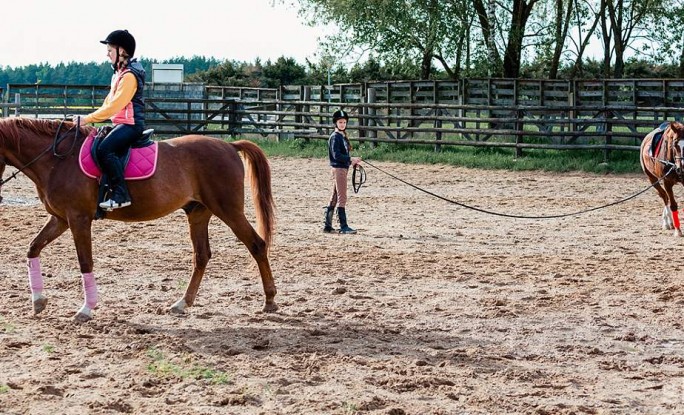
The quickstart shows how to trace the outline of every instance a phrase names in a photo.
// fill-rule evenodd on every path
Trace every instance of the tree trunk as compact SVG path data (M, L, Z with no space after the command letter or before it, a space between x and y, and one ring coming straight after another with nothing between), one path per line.
M618 2L616 11L616 5L614 5L612 1L608 1L607 6L611 25L615 55L615 63L613 75L614 78L622 78L624 75L624 55L625 45L622 36L622 17L623 7L621 2Z
M587 33L586 32L586 37L582 40L581 29L579 35L580 46L577 55L576 60L571 70L570 75L570 79L574 79L578 74L581 74L583 55L595 31L598 24L601 19L602 9L596 14L594 20L591 27Z
M503 62L503 76L507 78L515 78L519 77L521 64L522 46L526 25L532 9L534 5L538 0L532 0L528 3L524 0L514 0L513 10L510 29L508 36L508 41Z
M568 1L567 9L564 16L564 11L563 0L556 0L555 32L555 42L554 51L549 72L549 79L556 79L558 76L558 72L560 64L560 60L563 50L564 43L568 33L570 19L571 19L573 9L574 1Z
M611 37L612 33L608 28L606 12L607 6L611 1L601 0L601 21L602 29L603 51L604 56L603 57L604 65L603 70L604 78L610 78L611 58L611 52L612 46Z
M432 60L434 56L431 50L424 50L422 55L421 66L421 80L425 80L429 79L432 71Z
M482 0L473 0L473 4L478 17L479 22L482 29L482 33L485 45L486 45L493 69L495 73L491 73L490 76L495 76L499 75L498 70L501 64L501 59L495 44L493 28L488 14L483 4Z

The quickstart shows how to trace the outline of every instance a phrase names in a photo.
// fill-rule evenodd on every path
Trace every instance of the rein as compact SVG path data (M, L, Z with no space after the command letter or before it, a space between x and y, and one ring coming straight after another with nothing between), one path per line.
M366 181L366 172L362 165L356 164L353 169L352 178L352 184L354 193L358 193L361 187ZM357 177L357 171L358 173L358 180Z
M55 133L55 136L51 145L40 153L33 159L17 170L6 179L0 179L0 187L16 177L17 175L36 162L49 151L52 150L53 155L61 159L72 153L78 140L80 128L80 122L73 126L62 135L60 133L64 120L60 120L60 123ZM61 154L57 152L57 147L66 137L73 128L76 127L73 143L67 152Z
M364 159L363 162L383 173L405 184L431 196L464 208L491 215L503 217L523 219L547 219L560 218L574 216L609 207L628 201L646 192L660 182L675 169L674 165L661 177L654 183L642 190L632 195L617 201L575 212L565 214L561 214L542 216L533 216L515 215L496 212L468 205L439 195L419 187L400 178L370 163Z

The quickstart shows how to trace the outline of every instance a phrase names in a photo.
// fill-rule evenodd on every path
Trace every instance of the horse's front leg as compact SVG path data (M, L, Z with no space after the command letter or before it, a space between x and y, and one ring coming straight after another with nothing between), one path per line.
M665 230L670 230L674 229L673 219L671 211L668 205L663 206L662 219L662 229Z
M98 297L96 281L93 273L92 244L92 236L91 231L92 217L87 215L79 215L74 217L69 217L69 227L71 230L77 253L82 279L85 300L83 305L74 317L75 321L80 322L85 322L92 319L92 310L96 308Z
M27 253L29 282L34 313L37 314L41 312L45 309L47 302L47 298L43 293L43 279L39 257L42 249L62 234L68 229L67 221L51 215L40 231L31 242Z
M171 306L170 311L177 314L183 314L186 308L193 305L202 279L207 265L211 257L211 253L208 234L208 225L212 214L208 209L203 206L197 206L190 210L186 211L190 231L190 235L193 247L193 271L191 279L184 296Z
M667 186L665 188L669 201L669 209L671 213L672 222L674 229L674 236L682 237L682 232L680 227L680 223L677 203L674 197L672 186Z

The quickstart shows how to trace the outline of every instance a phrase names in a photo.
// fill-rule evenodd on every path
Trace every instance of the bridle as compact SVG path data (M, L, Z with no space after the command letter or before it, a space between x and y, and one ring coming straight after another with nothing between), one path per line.
M64 120L61 120L56 131L53 141L50 146L37 155L36 157L21 167L6 179L0 179L0 186L1 186L13 179L20 173L43 157L47 153L51 150L55 157L62 159L72 153L78 141L80 129L80 122L68 129L64 134L60 135ZM62 153L58 153L57 147L75 127L76 129L73 141L67 152Z

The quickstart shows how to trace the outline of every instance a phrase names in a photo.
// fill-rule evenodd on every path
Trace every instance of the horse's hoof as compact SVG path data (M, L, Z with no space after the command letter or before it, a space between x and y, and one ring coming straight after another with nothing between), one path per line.
M38 314L42 312L46 307L48 300L46 297L39 297L33 301L33 308L34 314Z
M681 237L683 236L682 231L681 229L675 229L674 236L677 237Z
M187 304L184 299L180 299L174 304L170 307L169 311L173 314L185 314L185 310L187 306Z
M78 312L74 317L74 321L78 323L84 323L89 321L92 320L92 316L84 313L82 312Z
M274 303L266 303L263 308L263 312L268 313L273 313L277 311L278 311L279 307Z
M91 320L92 318L92 310L88 305L84 304L74 317L75 322L79 323L83 323Z

